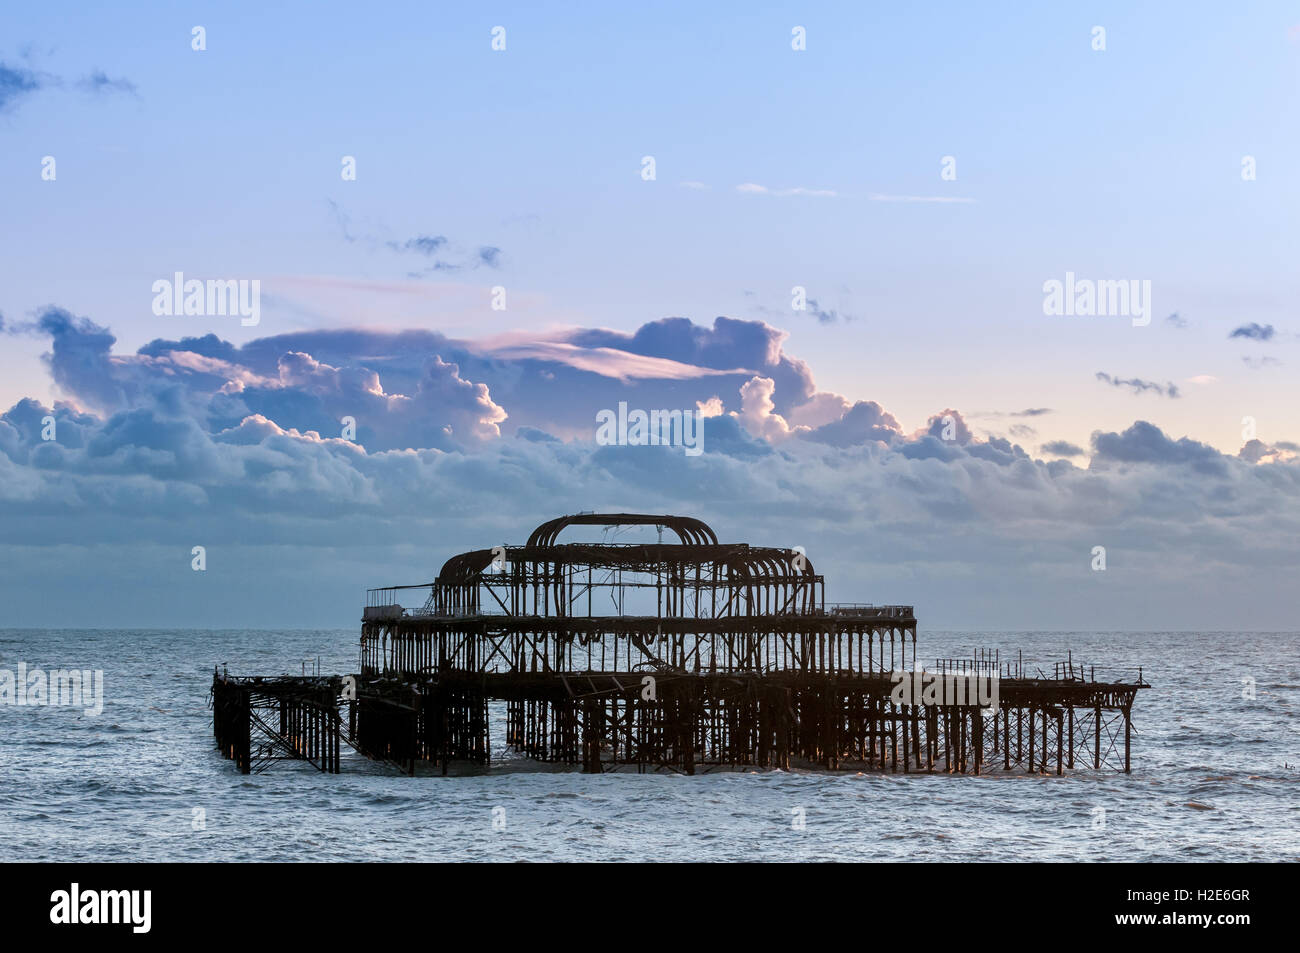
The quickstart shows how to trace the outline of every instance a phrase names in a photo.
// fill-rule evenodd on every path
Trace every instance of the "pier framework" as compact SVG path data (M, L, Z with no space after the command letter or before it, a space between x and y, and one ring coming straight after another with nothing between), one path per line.
M362 620L359 674L342 678L254 679L213 675L214 725L220 749L248 773L282 758L300 758L335 772L344 746L413 774L418 764L491 763L494 718L505 717L495 734L515 756L597 772L622 768L687 773L720 768L815 768L839 770L1060 773L1069 768L1131 770L1132 704L1143 678L1101 678L1066 659L1049 675L991 655L922 665L916 650L916 619L911 605L825 604L824 581L802 550L720 543L710 527L694 518L635 514L578 514L542 523L522 546L500 546L454 555L432 583L369 590ZM968 698L902 692L899 684L920 671L925 685L943 679L972 686ZM631 526L655 527L658 542L623 543L609 537ZM600 542L559 542L564 530L604 533ZM996 705L973 689L977 684L996 691Z

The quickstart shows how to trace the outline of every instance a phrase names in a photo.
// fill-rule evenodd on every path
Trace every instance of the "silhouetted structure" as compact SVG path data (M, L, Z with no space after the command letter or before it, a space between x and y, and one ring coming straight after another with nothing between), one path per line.
M431 584L370 589L362 619L360 674L341 678L243 679L214 674L214 723L219 745L247 773L282 757L305 758L326 771L338 771L340 742L414 773L416 762L490 762L490 703L505 703L505 744L531 758L599 772L621 766L692 773L708 767L756 766L979 772L993 766L1032 772L1084 765L1130 769L1131 705L1143 680L1100 682L1070 662L1058 664L1052 677L1026 677L1019 662L1004 665L997 657L936 661L908 696L900 694L900 671L916 679L916 620L911 606L825 605L824 580L800 550L720 543L710 526L694 518L635 514L582 514L554 519L536 528L525 545L476 550L451 557ZM572 527L656 526L657 543L558 542L562 532ZM997 684L997 709L974 697L974 684ZM921 685L942 688L946 680L951 693L928 699ZM952 698L952 685L969 683L973 697Z

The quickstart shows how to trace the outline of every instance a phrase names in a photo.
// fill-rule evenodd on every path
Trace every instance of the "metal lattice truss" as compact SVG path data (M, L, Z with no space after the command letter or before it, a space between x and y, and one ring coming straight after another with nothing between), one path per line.
M915 618L911 606L825 606L824 581L802 550L719 543L712 529L694 518L635 514L584 514L551 520L535 529L524 546L503 546L460 554L447 561L433 584L371 590L363 622L362 672L405 671L420 673L452 670L494 673L590 671L801 672L883 672L915 662ZM574 526L652 525L677 535L676 544L558 543L560 532ZM419 608L406 609L400 599L421 598Z

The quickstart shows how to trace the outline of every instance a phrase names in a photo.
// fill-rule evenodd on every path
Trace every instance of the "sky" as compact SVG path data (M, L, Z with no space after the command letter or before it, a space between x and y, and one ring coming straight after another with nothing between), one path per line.
M366 587L428 580L454 551L522 540L545 518L587 509L697 514L728 540L806 548L834 600L914 603L923 629L1294 629L1293 580L1300 561L1300 385L1297 378L1300 14L1292 3L1040 5L727 4L577 5L130 4L97 11L59 2L4 10L0 25L0 593L0 625L353 626ZM619 405L707 412L703 452L598 443L596 416ZM160 314L154 285L181 272L185 279L258 281L257 323L227 314ZM1122 281L1143 293L1118 313L1049 313L1052 283Z

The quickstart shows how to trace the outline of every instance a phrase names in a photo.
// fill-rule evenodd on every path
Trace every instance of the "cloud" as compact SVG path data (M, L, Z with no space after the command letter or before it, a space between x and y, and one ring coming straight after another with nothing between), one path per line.
M897 419L874 401L857 401L838 419L800 433L806 440L842 447L859 445L872 441L879 441L888 444L902 438L902 428Z
M607 348L628 354L660 358L703 369L721 371L733 376L731 381L708 381L708 393L697 394L692 399L706 399L727 383L731 383L733 392L756 374L772 378L775 385L773 398L777 413L784 414L809 401L816 391L811 370L804 361L785 355L782 347L787 333L761 321L747 321L719 316L708 328L681 317L666 318L646 323L632 333L602 329L580 329L566 333L562 339L578 348Z
M1150 391L1162 396L1166 396L1175 400L1181 396L1178 387L1171 382L1164 385L1136 378L1125 379L1117 378L1103 372L1097 372L1096 379L1117 387L1126 387L1131 389L1133 393L1138 394Z
M1087 451L1083 448L1064 440L1054 440L1043 444L1040 449L1042 453L1055 456L1077 457L1086 455Z
M704 377L747 373L742 369L717 370L653 356L633 353L610 347L584 347L562 340L534 339L520 342L481 346L480 353L507 360L533 359L564 365L574 369L625 382L633 379L688 380Z
M51 338L51 350L42 357L57 385L93 409L103 412L111 412L124 406L137 385L129 376L115 373L111 351L116 339L107 329L84 317L77 317L61 308L51 306L39 312L34 327Z
M1254 322L1237 327L1229 335L1229 339L1239 338L1264 342L1272 340L1275 335L1275 328L1271 325L1263 325Z
M417 447L449 448L473 443L527 426L567 439L591 437L597 412L627 400L632 407L691 409L726 395L739 395L741 385L758 374L773 381L775 414L791 413L799 426L814 427L842 417L850 405L842 396L818 393L807 364L783 354L784 333L762 322L717 318L710 329L680 318L650 322L632 333L586 328L461 341L427 330L348 329L304 331L253 339L237 347L213 335L152 340L135 354L114 354L114 335L92 321L52 307L30 326L34 333L49 335L53 344L46 360L60 393L76 405L103 415L154 404L164 392L213 425L233 426L247 414L258 414L299 432L339 433L343 416L357 419L357 441L371 450ZM464 384L433 398L431 371Z
M1049 441L1039 448L1046 454L1053 456L1086 456L1088 451L1067 441Z
M388 241L384 243L389 249L398 252L413 252L428 256L432 256L447 245L447 240L445 236L418 236L401 242Z
M776 197L804 196L809 197L836 197L838 193L834 190L799 187L776 189L752 182L746 182L736 186L736 191L747 194L753 194L768 195Z
M354 243L358 240L358 236L352 232L351 218L334 200L326 199L327 203L345 242Z
M988 411L974 412L966 415L970 417L1026 417L1030 418L1034 417L1043 416L1055 412L1050 408L1034 407L1036 408L1028 408L1018 411Z
M847 314L841 315L836 309L823 309L815 299L808 298L806 302L809 312L817 319L819 323L826 324L836 323L843 319L846 322L854 320L852 316Z
M919 435L926 435L947 442L955 442L960 445L968 444L973 439L973 435L960 412L950 407L928 418L926 429L919 431Z
M203 425L216 428L233 426L247 416L260 416L301 432L342 433L342 417L355 418L358 441L377 449L412 447L444 448L471 445L498 437L506 411L492 400L486 385L463 378L456 363L442 359L435 338L424 338L430 347L409 360L401 392L386 392L376 371L348 358L336 365L317 358L293 343L311 336L256 340L239 349L211 335L174 342L155 340L130 357L112 354L115 338L107 329L55 306L40 312L34 327L51 338L52 345L44 360L56 385L75 405L105 416L166 408L169 414L190 416Z
M558 438L542 430L531 427L521 427L516 430L515 435L516 439L520 439L527 440L531 442L549 442L553 443L560 442Z
M786 415L792 424L804 426L814 430L822 426L842 419L854 404L842 395L819 391L812 394L803 402L786 410Z
M741 410L734 414L749 433L770 442L778 442L807 429L803 427L792 427L781 414L777 413L772 396L775 390L775 383L772 378L755 376L740 387Z
M895 195L878 193L872 193L868 195L868 201L879 202L922 203L957 204L968 204L975 203L976 199L963 197L941 196Z
M1094 453L1093 463L1137 463L1190 465L1205 472L1218 473L1225 472L1224 461L1228 459L1212 447L1185 437L1175 441L1165 435L1158 427L1146 421L1137 421L1122 433L1106 433L1096 432L1091 436Z
M134 96L138 96L137 88L132 82L124 78L111 78L104 71L96 69L78 81L77 86L84 91L102 95L106 94L119 93Z
M0 113L11 112L22 102L43 89L64 87L64 81L58 76L0 62ZM112 78L103 71L96 68L75 83L76 88L89 93L100 95L120 93L138 97L136 86L124 77Z
M351 216L335 201L327 199L327 204L345 242L364 245L372 250L384 250L399 255L417 255L430 262L423 267L407 273L408 278L419 279L433 274L457 272L482 267L497 269L501 266L502 250L495 246L483 245L472 251L457 248L444 234L423 234L401 239L381 238L369 231L354 228Z
M48 85L49 80L30 70L19 67L11 67L0 61L0 113L13 110L21 101Z
M1257 439L1250 439L1238 452L1239 458L1253 464L1264 463L1276 463L1295 459L1300 456L1300 446L1289 442L1279 442L1270 446Z
M259 338L237 347L210 335L152 342L135 354L115 354L112 332L89 319L50 307L35 322L53 343L47 366L69 398L50 407L25 399L0 415L0 559L0 595L21 610L71 589L98 595L67 615L106 624L335 624L355 616L355 593L365 585L423 581L451 552L517 539L547 516L584 509L689 513L711 521L728 540L807 547L832 592L845 599L915 601L935 623L1141 626L1150 610L1170 625L1217 612L1222 600L1251 602L1257 626L1287 616L1278 594L1300 568L1300 462L1250 446L1232 457L1141 420L1123 432L1095 432L1090 467L1036 459L1004 438L978 439L954 407L938 412L911 434L880 404L817 391L810 368L782 351L783 332L760 323L718 319L710 328L671 318L628 332L571 328L561 341L615 367L634 356L716 371L751 365L758 373L622 380L533 354L518 357L419 330L339 329ZM621 395L644 407L708 407L703 455L691 459L677 448L596 446L592 405ZM1102 581L1087 570L1091 540L1105 540L1112 566ZM207 545L210 571L200 581L189 570L190 546ZM345 407L357 421L355 441L337 435ZM1079 448L1053 441L1043 452L1080 457ZM57 440L42 440L44 417L56 418ZM145 566L152 596L141 598Z
M420 377L410 394L386 394L377 373L361 366L336 367L318 361L309 354L291 351L279 358L277 379L266 384L240 388L223 401L214 402L213 410L227 420L253 414L275 420L291 419L297 429L309 429L329 434L340 434L342 418L351 417L357 422L357 440L364 445L387 449L435 447L443 449L474 444L501 436L499 426L507 417L506 411L492 400L486 385L463 379L458 366L434 354L424 362Z

